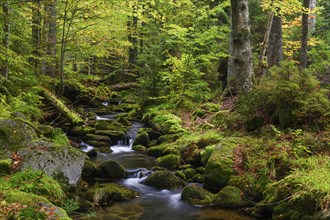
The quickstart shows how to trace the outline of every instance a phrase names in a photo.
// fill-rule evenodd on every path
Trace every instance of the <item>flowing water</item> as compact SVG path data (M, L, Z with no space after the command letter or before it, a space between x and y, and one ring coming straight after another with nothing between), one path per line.
M117 145L111 146L113 152L106 154L102 153L98 153L96 161L99 164L106 160L111 159L116 161L126 168L128 175L127 179L123 179L116 182L140 193L140 197L134 199L130 201L117 203L112 204L110 207L97 210L97 217L89 219L110 220L228 220L247 220L254 219L234 210L223 209L208 207L195 207L180 200L182 189L174 190L160 190L140 183L153 171L149 171L154 165L154 158L147 156L146 154L134 151L131 147L138 130L142 125L135 122L127 134L126 138L118 143ZM84 149L91 147L87 145L84 145Z

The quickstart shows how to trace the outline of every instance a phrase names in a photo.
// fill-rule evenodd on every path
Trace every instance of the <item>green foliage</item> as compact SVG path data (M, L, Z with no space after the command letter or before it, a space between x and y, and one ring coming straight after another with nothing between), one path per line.
M10 106L6 103L6 98L5 96L0 94L0 118L9 118L11 114L10 110Z
M37 171L27 170L28 171L19 172L13 175L4 186L2 184L0 187L6 189L16 188L23 192L32 193L43 196L56 204L62 204L64 199L65 195L60 186L59 183L41 171Z
M79 209L79 203L77 199L78 198L71 198L67 200L66 200L63 206L63 208L69 215L73 213L75 211Z
M237 111L245 117L246 125L259 123L259 127L263 125L263 123L271 123L285 128L289 127L294 128L301 127L307 125L321 129L325 127L329 122L330 103L326 95L326 91L320 88L319 82L317 81L315 77L305 72L300 72L297 67L294 66L292 62L283 62L280 67L273 67L271 70L271 75L264 77L258 85L248 94L240 99ZM251 130L257 128L255 125Z
M59 128L55 128L53 131L52 136L52 141L56 144L63 146L63 145L66 146L70 144L69 140L65 133Z

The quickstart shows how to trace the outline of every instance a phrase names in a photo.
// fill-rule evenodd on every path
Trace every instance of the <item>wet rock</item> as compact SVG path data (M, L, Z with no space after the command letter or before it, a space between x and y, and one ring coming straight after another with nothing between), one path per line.
M136 136L134 143L134 145L142 145L146 147L148 146L149 142L149 137L147 132L144 131L140 133Z
M183 172L187 178L193 178L193 177L196 173L196 171L192 168L188 168L184 170L183 171Z
M157 140L157 144L168 143L173 142L180 138L181 135L179 134L168 134L160 136Z
M111 140L108 136L100 135L91 134L87 134L86 137L88 140L92 140L101 142L105 142L109 144L111 144Z
M108 136L111 140L113 144L115 144L120 140L122 140L125 136L125 132L121 131L107 130L99 130L95 131L95 134L99 135Z
M7 149L8 150L16 150L23 147L27 146L34 140L38 138L36 131L29 125L25 123L18 120L6 119L2 120L0 120L0 146L2 149L0 148L0 150Z
M216 195L215 204L215 205L223 207L233 208L237 208L246 206L248 205L248 201L243 198L242 195L243 195L242 191L238 188L234 186L226 186Z
M146 152L147 149L145 149L147 148L141 145L136 145L132 147L133 150L141 152Z
M82 171L82 177L83 179L88 181L89 180L94 180L94 179L97 175L97 167L94 163L89 160L85 160L85 161Z
M94 128L89 126L85 126L81 125L82 126L77 126L73 127L70 131L69 129L69 134L73 136L77 136L79 137L83 136L87 134L90 134L95 132L95 129Z
M163 153L166 148L167 147L163 145L160 145L156 146L148 148L147 152L149 156L159 157L165 155L164 153Z
M176 189L185 186L185 182L174 174L169 171L156 171L147 177L143 182L143 184L147 185L152 186L159 189Z
M192 177L193 181L193 182L198 183L203 183L204 181L204 176L201 174L197 174Z
M194 184L187 186L183 189L181 196L181 200L182 200L189 203L193 205L199 206L203 206L210 205L212 204L215 197L215 195L208 191Z
M156 165L167 168L167 169L172 170L177 168L180 164L180 156L173 154L169 154L164 156L163 156L156 159Z
M113 202L118 201L118 202L125 201L132 199L138 196L138 193L125 187L118 184L113 183L109 183L107 184L103 184L94 186L94 187L87 192L87 194L88 200L93 201L94 205L105 206L110 206Z
M109 148L110 151L110 144L106 142L93 140L89 140L85 142L87 143L87 144L96 148Z
M99 177L113 179L111 180L117 179L121 179L126 177L126 173L124 167L123 168L120 164L113 160L108 160L104 162L98 167L98 171Z
M44 172L50 176L56 176L61 175L65 178L62 180L70 185L76 185L78 181L81 176L82 169L86 155L78 150L70 146L63 146L65 145L58 146L53 143L45 141L38 141L31 144L29 148L23 148L18 151L17 154L21 155L23 163L22 164L21 170L30 169L36 170L40 170Z
M214 193L218 193L222 188L226 186L231 177L235 172L233 168L234 163L233 160L233 151L234 145L228 145L226 146L220 147L215 149L212 153L207 163L205 168L204 181L204 188Z
M95 158L97 155L97 151L94 147L93 149L90 149L90 150L86 152L86 155L91 158Z

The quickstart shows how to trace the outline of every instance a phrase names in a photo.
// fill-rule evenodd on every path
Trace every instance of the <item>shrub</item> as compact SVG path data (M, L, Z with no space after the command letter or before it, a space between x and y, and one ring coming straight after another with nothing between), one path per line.
M263 123L272 123L281 126L283 129L288 127L293 128L301 127L308 125L317 128L324 128L329 122L330 103L326 95L326 91L321 88L317 79L313 76L304 72L299 72L298 68L291 62L282 62L280 67L274 67L270 70L271 74L264 77L258 85L248 94L242 97L239 101L237 111L245 117L247 127L251 129L248 130L254 130L263 125Z

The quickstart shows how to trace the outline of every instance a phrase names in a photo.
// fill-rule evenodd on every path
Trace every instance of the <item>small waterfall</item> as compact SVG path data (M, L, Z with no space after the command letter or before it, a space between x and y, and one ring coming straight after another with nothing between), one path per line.
M93 148L94 150L94 147L83 142L82 141L79 145L81 150L85 152L88 152L92 150Z

